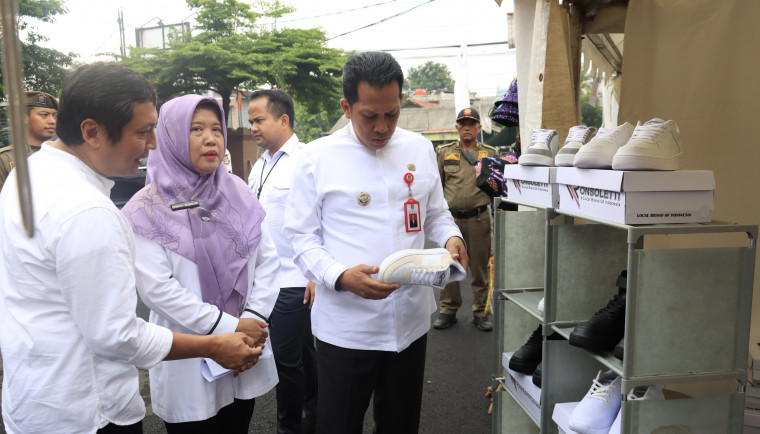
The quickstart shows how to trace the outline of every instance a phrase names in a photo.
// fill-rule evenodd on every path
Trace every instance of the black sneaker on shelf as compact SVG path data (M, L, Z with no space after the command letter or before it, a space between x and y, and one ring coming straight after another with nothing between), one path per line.
M578 325L571 333L569 340L570 345L583 348L594 353L612 351L617 343L624 337L625 327L625 316L626 294L625 290L626 274L625 269L618 278L619 293L603 308L595 313L587 322Z
M533 373L532 376L532 380L533 384L540 388L541 388L542 374L542 364L539 364L536 369Z
M624 340L626 339L622 338L616 345L614 351L614 356L618 359L622 361L623 361L624 353Z
M509 363L509 369L518 372L530 375L534 373L538 365L542 359L542 345L543 341L542 328L540 324L537 328L531 335L527 342L517 351L512 356ZM553 333L546 339L553 340L558 340L563 339L558 333Z

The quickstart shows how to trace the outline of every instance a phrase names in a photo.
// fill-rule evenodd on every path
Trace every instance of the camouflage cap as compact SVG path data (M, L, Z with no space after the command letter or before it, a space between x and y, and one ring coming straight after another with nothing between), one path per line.
M38 91L24 91L24 104L28 107L44 107L58 110L58 102L56 98L49 94L44 92Z

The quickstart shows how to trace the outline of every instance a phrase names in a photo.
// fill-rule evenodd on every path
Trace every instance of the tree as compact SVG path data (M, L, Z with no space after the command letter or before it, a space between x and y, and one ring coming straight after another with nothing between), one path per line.
M328 103L324 110L316 112L312 111L302 104L299 104L298 100L295 101L295 123L294 130L300 141L307 143L320 137L326 132L343 116L343 112L338 102L338 98L333 98L332 101L334 107L330 108Z
M581 78L580 89L581 116L582 124L589 126L601 127L603 119L602 108L600 102L600 95L597 95L597 102L595 106L589 105L589 100L594 81L584 73Z
M194 33L174 33L169 36L169 50L153 49L132 49L122 62L146 75L156 86L162 101L188 92L199 93L210 89L223 97L226 116L230 109L230 97L238 89L254 89L266 86L284 88L313 112L320 112L327 102L336 101L340 88L340 75L346 52L326 47L326 38L322 30L312 29L307 30L256 26L256 21L264 17L274 20L293 10L276 0L256 2L257 11L250 4L234 0L187 0L188 7L197 11L198 25Z
M407 74L405 87L409 90L420 89L426 89L427 91L440 90L445 90L452 91L454 87L454 81L447 66L441 63L437 63L432 61L428 61L419 67L414 67L410 68Z
M19 32L26 31L26 38L20 42L23 59L23 84L26 89L44 91L55 95L59 93L66 68L72 64L76 56L73 52L66 54L56 50L39 46L39 42L49 41L49 37L38 33L33 23L37 20L44 22L54 22L57 16L68 12L61 0L19 0L19 15L17 19ZM0 80L0 99L6 100L4 88ZM4 78L0 68L0 79Z

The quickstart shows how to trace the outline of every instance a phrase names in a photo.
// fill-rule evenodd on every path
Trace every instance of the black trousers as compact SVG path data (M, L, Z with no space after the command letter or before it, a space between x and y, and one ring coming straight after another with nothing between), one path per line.
M250 424L254 409L255 399L245 400L235 399L233 403L224 407L214 416L206 420L178 423L171 423L165 422L165 426L168 434L248 434Z
M402 352L374 351L346 349L317 340L317 351L319 363L319 386L317 434L362 434L364 416L372 396L375 434L412 434L418 432L421 406L427 335L423 335Z
M305 413L305 422L314 427L317 408L317 358L311 326L309 305L303 303L304 287L281 288L281 290L270 318L270 336L279 379L276 389L277 405L277 434L301 434L302 413Z
M98 430L96 434L143 434L143 430L142 421L141 421L134 424L125 426L117 425L110 423L102 428Z

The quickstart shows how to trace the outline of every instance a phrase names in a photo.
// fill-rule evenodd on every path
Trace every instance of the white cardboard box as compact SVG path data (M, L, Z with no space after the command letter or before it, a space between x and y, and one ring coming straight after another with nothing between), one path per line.
M559 205L558 187L555 181L557 171L557 167L527 166L514 164L512 165L506 165L504 169L504 176L508 185L508 199L514 200L542 207L555 208Z
M540 402L541 389L532 383L532 376L514 371L508 368L509 360L514 353L512 352L506 352L502 354L502 364L505 370L505 380L506 386L523 405L535 420L540 420Z
M567 403L559 403L555 404L552 416L553 421L557 424L560 434L575 434L569 427L569 420L575 407L580 403L578 402L569 402Z
M713 172L704 170L656 171L622 171L561 167L557 169L556 181L559 185L559 209L608 221L627 224L688 223L703 223L712 221L715 182Z

